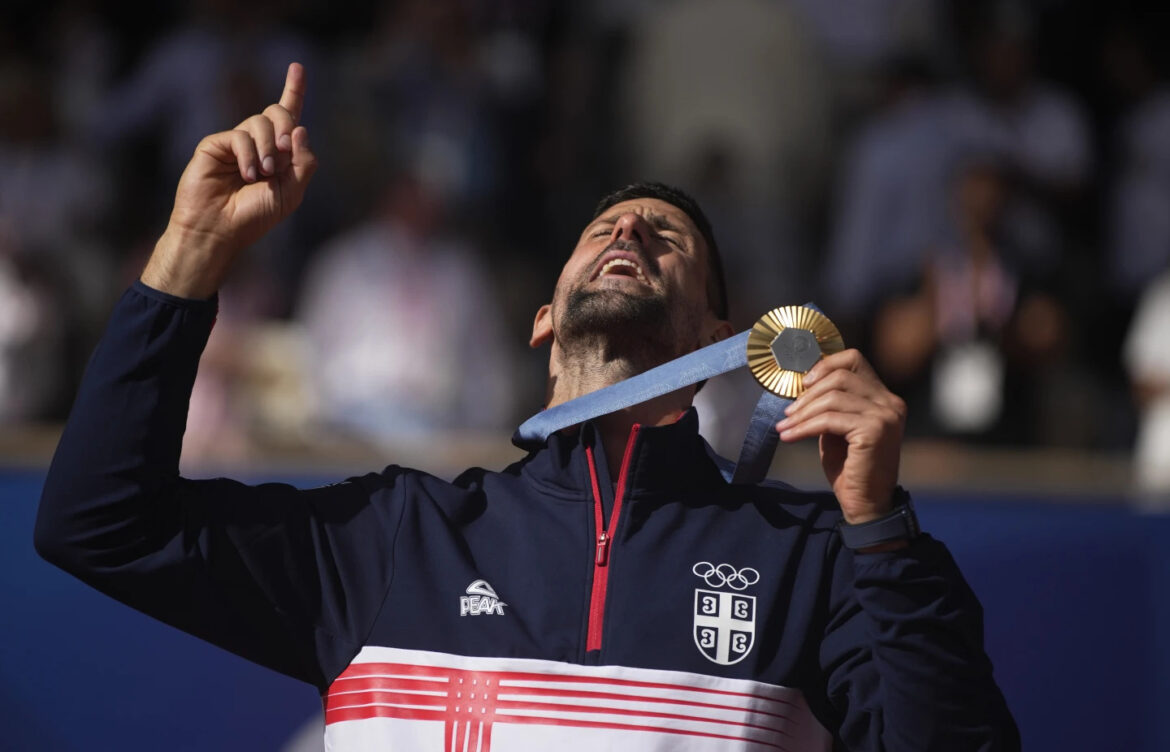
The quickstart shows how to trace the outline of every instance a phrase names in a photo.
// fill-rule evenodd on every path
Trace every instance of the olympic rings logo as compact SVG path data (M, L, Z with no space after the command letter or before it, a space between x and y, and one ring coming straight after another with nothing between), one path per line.
M730 564L722 563L716 566L706 561L700 561L693 565L692 572L704 580L709 587L721 587L725 585L737 591L741 591L758 582L760 578L759 572L755 568L747 567L738 570Z

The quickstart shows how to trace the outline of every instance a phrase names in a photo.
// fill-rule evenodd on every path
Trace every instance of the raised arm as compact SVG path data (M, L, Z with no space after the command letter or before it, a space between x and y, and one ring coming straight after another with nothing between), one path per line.
M375 614L391 572L390 550L401 509L399 475L394 471L306 492L281 484L251 486L225 479L198 481L179 477L178 464L192 384L217 311L214 295L236 255L299 205L315 163L304 128L296 125L305 73L294 63L281 100L236 129L204 138L181 179L172 219L143 276L120 300L92 357L46 479L35 529L35 545L43 557L107 594L168 623L281 672L323 687L349 661Z
M984 648L982 608L946 548L928 535L914 536L908 532L904 537L836 551L827 625L820 656L829 708L823 712L850 752L910 752L918 750L969 750L973 752L1016 752L1020 745L1018 731L996 682ZM777 427L784 442L818 436L823 467L848 525L864 525L887 516L894 506L906 405L883 385L867 361L854 349L823 358L804 379L808 388Z

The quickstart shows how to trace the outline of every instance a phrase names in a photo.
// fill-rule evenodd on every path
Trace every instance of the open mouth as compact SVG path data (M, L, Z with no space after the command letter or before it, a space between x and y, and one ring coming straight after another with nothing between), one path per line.
M641 266L633 259L622 256L616 256L609 259L601 266L594 279L598 279L608 276L619 276L632 278L646 285L650 283Z

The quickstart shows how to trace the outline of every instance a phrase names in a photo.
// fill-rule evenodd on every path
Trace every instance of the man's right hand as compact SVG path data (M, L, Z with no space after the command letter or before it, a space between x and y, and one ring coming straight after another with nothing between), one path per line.
M302 112L305 89L305 73L300 63L291 63L280 101L239 124L234 130L209 135L201 141L181 177L169 223L142 275L141 281L153 288L184 298L207 299L220 288L237 254L262 236L298 207L318 162L309 147L307 129L297 125Z

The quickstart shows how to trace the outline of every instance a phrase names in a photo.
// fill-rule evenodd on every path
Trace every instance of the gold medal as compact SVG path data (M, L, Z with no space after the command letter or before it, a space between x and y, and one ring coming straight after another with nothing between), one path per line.
M845 348L839 329L825 316L812 308L801 306L785 306L771 310L759 319L750 332L746 347L748 367L755 378L764 388L780 396L795 400L804 390L803 377L823 356L839 352Z

